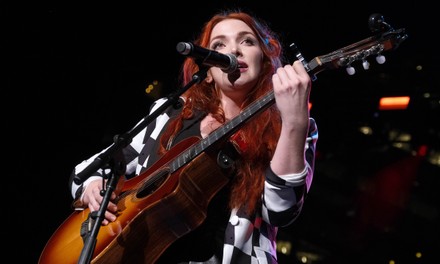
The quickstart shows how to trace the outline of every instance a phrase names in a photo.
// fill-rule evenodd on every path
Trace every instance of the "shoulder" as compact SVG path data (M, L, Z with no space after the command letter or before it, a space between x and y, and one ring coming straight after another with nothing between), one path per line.
M181 108L182 107L178 107L184 104L184 100L181 96L179 99L176 103L171 103L173 102L169 101L170 99L163 97L153 102L151 106L150 107L149 113L151 114L153 113L161 107L165 107L161 110L160 109L162 115L165 114L168 116L172 116L176 113L180 112ZM165 106L166 103L169 103L170 105L166 107Z

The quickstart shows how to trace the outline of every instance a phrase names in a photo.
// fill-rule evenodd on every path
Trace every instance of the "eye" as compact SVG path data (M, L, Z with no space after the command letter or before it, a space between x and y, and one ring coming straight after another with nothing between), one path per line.
M255 42L255 40L251 38L246 38L244 39L243 39L242 43L249 44L249 45L253 45Z
M211 44L211 49L216 50L217 50L225 46L223 42L219 41L215 42Z

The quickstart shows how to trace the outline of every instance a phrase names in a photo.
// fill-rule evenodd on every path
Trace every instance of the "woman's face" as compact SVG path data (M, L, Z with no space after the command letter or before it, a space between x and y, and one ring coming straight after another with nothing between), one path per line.
M224 72L218 67L211 67L209 74L214 80L216 87L220 88L224 94L237 96L238 95L243 97L251 91L257 82L262 68L263 54L262 50L256 36L248 25L241 20L233 19L227 19L217 24L213 29L211 35L209 48L224 54L234 54L237 58L238 64L238 68L235 72L228 74Z

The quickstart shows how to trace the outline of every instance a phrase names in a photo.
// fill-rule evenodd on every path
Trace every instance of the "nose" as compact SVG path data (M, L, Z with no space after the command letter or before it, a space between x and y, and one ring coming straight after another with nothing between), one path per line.
M232 54L236 56L242 55L241 54L241 50L239 46L240 45L234 45L231 49L231 54Z

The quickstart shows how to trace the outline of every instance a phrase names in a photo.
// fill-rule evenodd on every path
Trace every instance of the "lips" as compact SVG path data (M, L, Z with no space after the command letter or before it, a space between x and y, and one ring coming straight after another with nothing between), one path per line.
M247 68L248 67L246 63L242 62L239 61L238 64L238 68Z
M238 63L238 67L237 67L241 73L242 72L245 71L248 67L248 65L246 63L242 62L239 61Z

